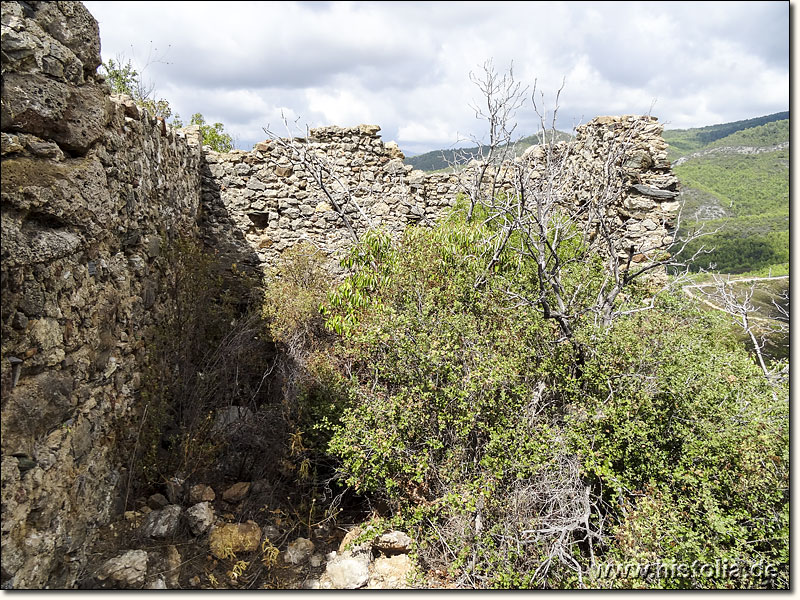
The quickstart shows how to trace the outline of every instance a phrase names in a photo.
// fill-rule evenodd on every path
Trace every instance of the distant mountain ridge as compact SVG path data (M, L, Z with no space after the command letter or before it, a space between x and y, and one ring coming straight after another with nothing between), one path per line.
M782 112L757 118L693 129L664 131L664 138L668 143L673 170L681 182L682 221L681 228L683 232L704 226L706 231L718 230L690 248L691 252L699 249L701 244L712 251L699 255L694 267L735 274L773 269L773 273L788 272L789 246L789 112Z
M455 148L435 150L404 159L406 163L417 169L430 172L448 168L459 158L466 156L477 157L481 147L476 146L465 148ZM520 155L529 147L541 143L543 131L523 138L515 142L515 155ZM573 138L569 133L556 130L556 138L559 141ZM549 129L548 134L553 131Z

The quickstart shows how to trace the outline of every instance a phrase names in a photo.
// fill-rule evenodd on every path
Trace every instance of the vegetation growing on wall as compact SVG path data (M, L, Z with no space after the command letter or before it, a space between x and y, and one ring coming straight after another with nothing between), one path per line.
M113 93L129 95L138 106L145 109L153 115L166 120L172 117L171 124L175 127L184 127L181 117L177 113L173 115L172 108L167 100L162 98L156 98L154 85L145 83L141 71L137 71L130 59L124 62L122 58L109 59L102 64L106 79ZM207 124L201 113L194 113L188 125L196 125L200 127L203 143L218 152L228 152L233 149L234 142L232 136L224 131L224 127L222 123Z
M156 99L153 85L145 83L140 71L136 70L130 58L123 63L123 58L109 59L101 65L105 73L107 82L111 88L112 93L129 95L140 107L149 111L152 115L168 120L173 113L168 100L161 98Z

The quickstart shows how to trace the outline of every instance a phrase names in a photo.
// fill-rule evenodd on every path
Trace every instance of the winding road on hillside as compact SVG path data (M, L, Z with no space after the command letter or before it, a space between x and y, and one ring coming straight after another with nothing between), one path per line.
M712 287L716 285L712 280L711 282L691 284L682 287L683 292L689 297L697 300L716 310L724 312L728 314L734 314L715 304L708 299L709 295L701 292L701 296L689 290L696 288ZM730 279L725 282L735 284L762 281L774 281L784 279L789 279L789 275L784 276L764 277L757 277L737 279ZM751 315L750 319L756 321L767 322L774 321L774 319L761 317L752 317Z
M769 146L724 146L709 148L695 152L679 158L672 163L672 167L679 166L689 160L712 154L741 154L748 155L759 154L781 150L789 148L789 141L785 141Z

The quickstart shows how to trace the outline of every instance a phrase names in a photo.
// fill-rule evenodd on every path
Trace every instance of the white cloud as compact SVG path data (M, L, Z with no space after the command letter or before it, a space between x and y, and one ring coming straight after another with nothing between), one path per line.
M580 2L496 2L488 3L418 2L241 2L237 4L209 2L86 2L100 24L104 59L124 53L143 65L152 48L157 59L144 72L184 118L201 111L209 121L223 121L245 147L263 138L262 126L278 124L282 106L311 125L378 123L385 139L397 139L403 148L417 152L453 144L459 137L482 133L469 104L477 97L467 75L490 57L499 69L514 61L516 75L551 96L566 77L560 112L564 128L599 114L647 112L655 99L654 114L675 127L689 127L756 116L789 109L788 8L786 2ZM536 127L535 115L520 112L520 134L532 133Z

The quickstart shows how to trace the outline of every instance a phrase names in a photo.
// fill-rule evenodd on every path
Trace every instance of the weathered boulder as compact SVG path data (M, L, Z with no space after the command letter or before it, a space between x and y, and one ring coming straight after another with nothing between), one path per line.
M372 546L374 550L388 554L393 553L405 553L410 552L411 548L412 540L406 533L396 530L378 536L373 542Z
M319 580L320 588L325 589L357 589L365 586L369 580L369 556L365 554L353 555L348 551L336 556L327 563L325 572Z
M146 576L148 553L142 550L132 550L108 560L97 571L96 577L104 586L113 587L138 588L143 585Z
M83 64L84 73L87 78L93 75L101 63L99 26L97 22L81 2L38 2L34 16L35 21L52 37L74 53Z
M318 553L312 554L309 558L309 564L312 568L316 568L320 566L324 560L324 555Z
M414 569L413 562L408 554L399 554L389 557L378 557L372 564L370 580L367 588L376 589L396 589L405 587L409 576L413 573Z
M195 504L206 502L211 502L215 500L215 492L210 486L203 484L196 484L190 488L188 497L190 503Z
M368 540L357 545L353 544L354 540L363 534L363 529L359 525L349 530L340 543L338 550L340 554L349 551L354 554L367 552L371 552L371 544Z
M291 564L300 564L304 562L310 557L314 550L315 546L313 542L309 539L300 537L289 544L284 555L284 560Z
M193 535L198 536L203 534L213 525L215 518L214 510L208 502L202 502L195 505L186 510L185 517L189 528Z
M166 548L165 558L166 574L165 572L167 586L173 589L179 587L180 570L182 563L181 555L176 546L171 545Z
M25 18L25 11L19 3L6 1L3 5L2 16L2 42L4 71L35 73L44 73L54 79L65 80L78 85L94 73L97 65L84 71L85 65L73 50L46 31L40 22ZM95 58L99 63L99 36L97 42L98 53ZM39 10L36 16L40 16L48 10Z
M234 503L235 502L239 502L247 496L250 490L251 482L239 482L226 489L223 493L223 499L228 502Z
M394 159L396 158L402 160L406 157L400 149L396 142L387 142L385 145L388 154L390 158Z
M145 586L145 589L167 589L167 585L164 579L160 576L155 578Z
M159 493L155 493L150 496L147 501L147 504L151 509L156 510L166 507L169 503L169 502L165 496Z
M145 518L140 529L141 535L151 538L162 539L172 537L176 532L179 522L182 510L180 506L174 505L170 505L160 510L155 510L149 513Z
M0 122L4 131L29 133L56 142L61 148L83 156L92 145L102 137L109 120L110 101L104 88L98 84L90 83L77 87L51 79L43 75L26 73L10 73L4 76Z
M358 126L359 133L366 136L375 137L381 129L380 125L362 124Z

